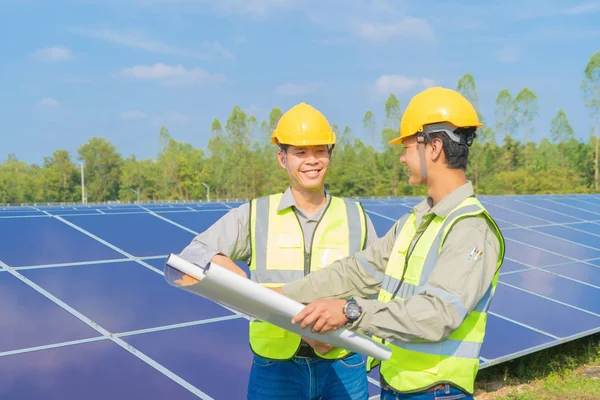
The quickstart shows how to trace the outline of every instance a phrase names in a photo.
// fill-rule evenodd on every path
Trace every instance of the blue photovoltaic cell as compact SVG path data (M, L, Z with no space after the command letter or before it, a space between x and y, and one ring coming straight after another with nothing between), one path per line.
M364 210L370 211L398 220L407 213L411 212L412 208L402 205L364 205Z
M489 203L481 201L482 202L492 217L496 220L507 222L513 224L517 226L522 226L526 227L531 226L546 225L551 222L544 220L515 212L501 208Z
M233 320L223 321L211 324L186 327L170 330L123 337L123 339L170 370L215 399L246 399L248 379L252 361L252 355L248 342L248 321L242 318Z
M588 203L584 202L574 199L556 199L555 201L564 205L574 208L584 210L596 215L595 219L600 220L600 214L598 211L598 205Z
M486 329L486 333L482 347L481 353L481 357L492 360L539 346L547 344L555 340L551 337L536 331L511 322L494 315L488 314ZM491 303L499 301L495 297Z
M395 223L396 222L379 216L367 213L375 229L377 234L380 238L384 236Z
M600 236L589 234L578 229L572 229L570 224L569 226L548 226L536 228L531 228L537 231L568 240L568 241L587 246L600 250Z
M105 215L76 217L78 216L64 217L68 220L117 247L137 257L151 256L168 254L175 249L183 248L194 238L193 234L155 216L147 214L133 214L129 215Z
M207 229L224 215L226 214L226 211L207 211L203 212L195 211L191 211L187 212L167 213L158 213L163 217L195 231L196 232L201 233ZM178 252L189 243L185 243L183 247L177 249L175 248L169 252Z
M513 272L516 271L523 270L531 268L531 267L525 265L515 261L508 259L507 260L506 256L501 267L501 273Z
M580 220L563 214L526 204L506 198L494 198L496 199L489 198L489 202L509 209L513 211L524 213L531 216L555 223L562 223L577 222Z
M600 223L595 223L588 222L584 223L572 224L568 225L570 228L575 229L591 234L598 236L598 240L600 241Z
M60 221L50 217L40 217L38 218L20 218L0 219L0 232L4 232L0 245L0 260L13 267L31 265L39 265L112 259L124 257L115 251Z
M518 287L562 302L600 315L600 289L586 285L546 272L538 270L528 271L502 276L501 281Z
M509 274L502 276L496 290L490 309L493 312L552 335L563 338L596 328L600 327L600 318L577 309L548 300L531 293L526 292L501 284L504 279L513 275Z
M233 313L217 304L169 285L162 276L134 262L121 262L117 263L27 270L19 271L24 275L110 332L123 332L231 315Z
M17 217L22 216L26 217L37 216L42 216L47 215L42 212L25 210L20 210L18 211L0 211L0 217Z
M600 268L588 264L580 263L573 263L564 265L545 268L550 272L574 279L583 282L600 287Z
M167 399L198 400L197 396L111 341L99 341L26 353L0 357L0 399L15 399L73 400L78 399L94 400L127 399L162 400Z
M577 260L583 260L596 258L600 258L600 250L596 250L544 234L528 230L518 229L516 230L511 230L504 233L505 238L509 238L525 244L530 245Z
M506 248L506 256L511 258L518 262L529 265L533 267L539 267L562 264L571 262L571 259L563 257L523 244L518 241L513 240L507 237L507 234L513 230L509 230L504 232Z
M38 292L7 272L0 273L0 352L20 349L99 336L97 332ZM0 394L3 386L0 383ZM4 358L0 356L0 363Z
M528 202L543 208L559 212L572 217L578 218L584 220L600 220L600 216L596 214L589 213L589 212L570 207L552 201L535 199L531 198Z

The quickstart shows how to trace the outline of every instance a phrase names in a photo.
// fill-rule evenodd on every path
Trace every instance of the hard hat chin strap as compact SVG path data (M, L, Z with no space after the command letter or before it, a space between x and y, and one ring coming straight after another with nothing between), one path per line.
M417 148L419 156L420 164L420 169L421 183L424 184L427 182L427 177L426 160L425 155L426 147L424 134L417 134L416 141L417 139Z

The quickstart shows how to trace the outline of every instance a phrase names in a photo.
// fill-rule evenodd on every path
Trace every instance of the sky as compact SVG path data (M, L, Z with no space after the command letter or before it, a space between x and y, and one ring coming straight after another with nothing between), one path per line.
M548 0L508 0L492 2L412 0L213 0L0 0L0 53L0 116L5 130L0 136L0 162L13 152L19 160L39 164L56 149L66 149L76 160L78 148L96 135L109 140L124 157L153 158L157 156L159 128L164 124L175 139L205 149L214 117L224 123L236 104L261 121L275 105L285 111L300 102L307 102L322 111L332 124L350 127L356 137L367 140L361 119L368 108L375 114L379 130L383 124L385 99L393 92L404 109L413 95L432 85L454 88L460 76L469 72L475 79L485 123L494 127L495 98L504 87L514 95L527 86L539 96L540 115L535 121L535 142L549 136L550 122L560 108L564 109L578 138L587 141L592 123L579 89L584 70L592 54L600 49L600 2Z

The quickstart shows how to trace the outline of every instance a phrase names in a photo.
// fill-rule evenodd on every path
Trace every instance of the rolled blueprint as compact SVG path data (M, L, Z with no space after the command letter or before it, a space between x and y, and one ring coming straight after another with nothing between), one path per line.
M361 334L342 328L322 334L312 332L309 327L301 329L299 324L292 324L290 320L306 306L300 303L236 274L217 264L211 263L205 268L189 262L174 254L170 254L166 261L164 273L167 281L172 285L238 311L249 316L265 321L305 337L381 360L388 360L391 355L391 349Z

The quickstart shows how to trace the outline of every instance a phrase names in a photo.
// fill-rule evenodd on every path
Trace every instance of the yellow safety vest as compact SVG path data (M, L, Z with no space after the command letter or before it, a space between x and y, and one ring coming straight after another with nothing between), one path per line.
M312 238L304 238L302 228L292 207L277 211L283 194L280 193L250 201L250 231L252 256L249 268L252 280L264 286L279 286L300 279L312 271L322 268L341 258L349 256L363 249L366 243L366 215L360 203L332 196L322 216L315 229ZM284 360L292 358L296 353L301 342L301 336L264 321L254 320L250 322L250 345L254 353L266 358ZM325 355L314 352L323 359L340 359L351 353L347 350L336 348ZM305 240L311 240L310 253L305 253Z
M479 366L479 356L485 333L487 314L496 286L505 251L504 239L497 225L482 204L474 197L469 197L445 217L431 216L432 220L415 245L412 253L408 254L409 248L417 233L416 219L414 211L399 221L398 225L400 229L387 265L378 300L385 302L395 299L404 299L422 291L437 262L439 252L451 227L460 219L482 215L491 223L500 242L500 247L496 273L486 294L477 305L474 310L467 314L461 325L446 338L438 342L415 340L407 342L398 340L384 341L379 338L373 337L392 349L392 355L389 360L381 362L380 373L388 384L399 392L414 392L423 390L442 383L450 383L467 392L473 394L474 382ZM379 364L378 360L369 359L368 371ZM452 296L445 292L441 292L439 296Z

